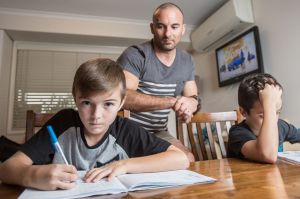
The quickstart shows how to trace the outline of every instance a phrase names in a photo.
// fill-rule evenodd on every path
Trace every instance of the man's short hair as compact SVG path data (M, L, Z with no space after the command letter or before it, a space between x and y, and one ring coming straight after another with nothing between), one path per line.
M109 59L103 58L99 58L90 60L80 65L76 72L73 83L72 92L74 99L76 98L76 93L79 91L81 95L86 97L95 92L104 92L102 93L108 92L120 85L121 87L121 99L123 99L125 95L126 91L126 87L125 76L121 67L114 61Z
M282 86L280 84L272 75L264 73L258 73L260 74L256 74L250 75L244 78L240 84L238 90L238 102L239 106L243 108L249 115L250 111L250 110L253 106L255 102L259 100L259 91L264 89L266 84L274 85L275 86L279 86L282 90Z
M164 9L167 8L173 7L178 9L181 13L184 19L184 14L181 8L175 4L170 2L165 2L167 3L164 3L158 6L153 13L152 20L154 23L156 20L156 16L159 11Z

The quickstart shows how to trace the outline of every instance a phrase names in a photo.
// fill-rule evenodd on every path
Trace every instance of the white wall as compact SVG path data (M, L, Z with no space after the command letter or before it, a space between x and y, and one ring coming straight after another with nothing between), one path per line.
M123 38L124 39L149 40L147 39L153 38L149 28L150 21L122 19L114 19L102 17L97 17L81 15L56 13L36 11L25 11L10 9L0 9L0 29L6 30L21 31L26 35L26 32L43 33L48 33L44 37L51 35L51 33L58 34L62 34L66 37L71 36L82 40L82 37L77 36L93 37L96 41L103 36L106 40L111 37L118 41ZM189 35L193 27L187 25L186 33L182 38L182 42L190 42ZM111 42L116 42L112 40Z
M300 127L300 116L299 118L300 106L299 102L300 96L299 81L300 67L299 63L300 33L300 25L299 21L300 17L300 1L296 0L280 1L282 0L256 0L253 2L254 6L254 11L256 23L260 27L262 48L264 60L265 71L272 74L277 78L284 88L283 97L283 101L282 118L287 118L298 127Z
M194 54L194 59L196 63L196 67L195 72L201 78L198 84L198 88L202 101L202 107L201 111L207 112L222 111L226 111L233 110L237 108L237 89L238 83L230 86L220 88L218 87L217 72L216 60L214 52L210 52L205 54Z
M300 1L296 0L252 0L255 19L256 24L259 26L265 71L272 74L281 82L284 87L284 92L283 96L284 104L282 112L282 118L287 118L296 125L300 127L300 118L297 113L300 111L300 106L298 101L300 93L298 91L299 84L297 80L300 73L298 63L297 54L299 58L300 37L300 23L296 21L300 18ZM232 110L237 107L237 84L220 88L218 87L216 65L214 52L210 52L205 54L194 54L194 58L196 63L196 73L200 78L199 88L203 103L202 111L221 111ZM0 134L6 133L6 128L7 122L2 111L7 112L7 92L10 73L9 66L10 66L12 42L4 31L0 30L0 122ZM2 13L0 19L0 28L6 28L10 27L17 30L29 31L28 26L32 30L46 32L46 27L39 21L32 24L32 18L35 14L26 16L21 13L17 14L13 13ZM108 22L100 19L81 22L83 21L75 17L65 18L49 16L44 16L52 25L52 30L60 29L61 33L67 34L71 32L68 28L62 25L66 21L76 24L78 21L89 27L84 30L88 31L96 23L104 23ZM148 28L138 24L127 22L132 27L125 37L129 38L133 37L142 38L147 38L150 36L144 33L149 33ZM89 35L104 35L98 29L88 33L76 32L76 34ZM17 22L24 17L26 17L26 25L19 26ZM175 127L174 119L171 119L169 126L173 134ZM58 24L56 23L58 18L62 21ZM186 36L183 40L187 41ZM138 33L135 32L138 28Z
M284 87L283 100L283 106L281 118L287 118L298 127L300 127L300 116L299 118L300 106L299 101L300 97L299 80L300 68L299 64L300 52L300 25L299 21L300 17L300 1L296 0L252 0L255 19L255 23L259 27L261 43L265 72L270 73L275 76ZM205 54L194 54L194 58L196 62L196 72L200 77L200 91L203 101L203 111L218 111L231 110L237 107L237 90L238 84L222 88L218 88L216 64L214 52L210 52Z
M9 92L10 74L12 50L13 44L11 40L3 30L0 30L0 135L5 135L8 133L6 132L7 126L7 120L8 106Z

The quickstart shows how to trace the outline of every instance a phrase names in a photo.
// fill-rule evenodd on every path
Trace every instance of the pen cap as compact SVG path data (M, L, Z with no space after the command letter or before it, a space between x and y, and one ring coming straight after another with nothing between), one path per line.
M57 142L57 138L52 127L53 126L48 125L47 127L48 133L49 131L50 138L52 143L56 143Z

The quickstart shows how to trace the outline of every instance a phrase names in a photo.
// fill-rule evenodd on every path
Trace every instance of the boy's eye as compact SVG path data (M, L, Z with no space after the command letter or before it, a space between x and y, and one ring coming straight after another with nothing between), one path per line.
M90 105L90 102L88 101L82 101L81 104L86 105Z
M105 105L105 107L110 107L115 105L115 103L111 102L106 102Z

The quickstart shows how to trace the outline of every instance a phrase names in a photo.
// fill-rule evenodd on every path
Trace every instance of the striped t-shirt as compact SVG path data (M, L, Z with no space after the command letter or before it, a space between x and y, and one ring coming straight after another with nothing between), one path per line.
M153 49L152 40L137 46L132 46L126 49L119 58L118 62L123 68L125 70L131 73L139 78L139 83L137 91L147 95L162 96L175 96L182 95L183 88L186 81L194 80L194 64L191 56L186 52L179 49L176 50L176 57L172 65L168 67L161 62L156 56ZM130 112L130 118L138 123L150 132L155 133L161 131L167 131L168 116L171 110L169 109L165 109L148 112Z

